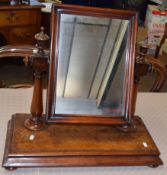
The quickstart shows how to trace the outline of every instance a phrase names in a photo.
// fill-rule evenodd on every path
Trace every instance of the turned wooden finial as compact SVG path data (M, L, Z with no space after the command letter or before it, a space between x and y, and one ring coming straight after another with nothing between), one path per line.
M35 37L35 38L37 42L38 51L39 55L40 53L44 53L44 49L47 49L48 47L49 36L45 33L44 32L44 27L41 27L41 32L36 34Z
M43 106L42 87L42 77L43 73L47 70L48 62L48 52L44 50L48 47L47 46L49 38L44 32L44 28L41 28L41 32L35 35L35 39L37 40L37 48L38 48L37 52L32 55L29 59L29 64L32 66L34 74L34 85L33 96L31 106L31 118L28 118L24 123L25 127L32 130L39 130L44 128L45 126L45 122L43 116L42 118Z

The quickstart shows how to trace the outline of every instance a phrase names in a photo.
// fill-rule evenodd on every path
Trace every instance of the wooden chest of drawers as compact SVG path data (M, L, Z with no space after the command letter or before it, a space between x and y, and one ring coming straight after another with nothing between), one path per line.
M40 31L41 21L41 11L42 5L38 4L40 5L20 6L0 6L0 36L4 38L2 39L7 41L7 44L34 44L34 35Z

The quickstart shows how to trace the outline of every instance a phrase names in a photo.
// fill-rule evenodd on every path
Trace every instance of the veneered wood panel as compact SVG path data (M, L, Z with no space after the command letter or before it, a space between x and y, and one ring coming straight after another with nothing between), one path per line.
M7 40L7 44L18 44L22 43L26 44L35 44L34 35L39 32L41 24L41 8L42 6L17 6L13 6L7 5L9 6L0 6L0 31L6 39Z
M134 117L135 123L138 129L136 132L124 133L110 126L96 125L75 125L64 124L66 125L54 124L50 125L45 129L34 133L33 131L26 129L23 125L24 120L31 116L24 114L18 114L13 117L9 123L4 157L2 166L6 168L23 167L34 167L67 166L125 166L129 165L134 166L148 165L155 166L162 165L163 163L159 157L159 152L155 144L144 125L141 119L137 117ZM144 147L143 140L144 140L149 147ZM33 133L34 139L30 141L30 137Z
M10 26L21 25L34 24L36 23L38 14L37 14L36 10L14 10L10 11L0 11L0 26L5 26L3 25Z
M35 40L33 36L36 34L37 30L37 29L32 26L24 27L25 26L21 27L15 27L10 31L9 36L10 44L20 43L24 43L26 41L27 43L31 43L35 42Z

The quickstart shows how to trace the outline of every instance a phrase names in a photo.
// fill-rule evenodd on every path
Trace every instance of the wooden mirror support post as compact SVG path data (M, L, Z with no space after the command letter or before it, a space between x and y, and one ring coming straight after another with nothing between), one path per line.
M42 91L42 77L43 73L47 70L48 64L48 53L47 53L43 50L48 47L47 46L49 38L45 33L44 35L44 28L42 27L40 33L35 35L35 39L37 40L37 45L38 49L37 53L35 53L30 57L28 61L31 66L32 66L34 74L34 88L32 101L31 108L31 114L32 116L30 118L26 119L24 123L25 127L31 130L35 130L33 131L39 130L45 128L45 122L43 118L42 117L43 108Z

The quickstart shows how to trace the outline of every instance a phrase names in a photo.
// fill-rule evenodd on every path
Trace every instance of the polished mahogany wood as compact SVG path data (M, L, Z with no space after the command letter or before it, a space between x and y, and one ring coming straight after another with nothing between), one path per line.
M32 49L33 54L28 56L28 64L31 65L34 71L34 78L35 84L31 108L31 114L18 114L14 115L8 124L8 129L4 156L3 163L3 167L10 170L21 167L38 167L83 166L147 166L156 167L163 164L159 156L160 152L154 142L141 119L141 118L134 116L139 76L148 72L150 64L143 64L145 59L140 57L139 63L134 59L135 49L135 39L137 26L137 22L135 13L131 12L112 10L82 7L61 6L55 7L54 5L53 10L59 9L60 12L66 12L73 13L74 11L78 14L92 14L95 16L107 16L109 12L113 12L109 16L114 17L118 17L122 16L122 19L132 19L132 26L130 45L130 58L127 63L130 67L127 67L127 80L129 88L126 89L127 113L130 118L125 119L119 116L111 120L103 116L99 118L95 116L60 115L56 122L49 120L45 122L46 118L45 114L42 118L43 105L42 107L42 73L46 70L48 62L48 53L44 52L38 41L38 50L34 53ZM55 36L59 29L53 24L58 16L56 13L52 13L52 37L51 46L49 84L47 106L47 115L51 114L51 110L54 104L53 102L55 79L54 80L55 72L55 61L54 56L58 54L55 45L57 41L56 36ZM7 48L10 56L12 49ZM5 50L2 49L4 55L6 55ZM19 53L17 49L16 49L17 56ZM102 125L99 125L100 121Z
M39 29L41 25L41 8L45 6L36 1L31 1L31 5L0 5L0 33L2 36L4 40L6 40L7 43L5 44L33 44L35 43L34 36L39 30Z
M0 58L13 57L27 57L31 56L35 51L36 53L38 49L35 46L31 45L25 45L19 44L21 45L8 45L1 47L0 48Z
M47 56L43 57L39 54L40 55L36 54L38 55L33 55L29 64L31 64L32 67L34 72L34 83L33 96L31 106L30 112L31 110L32 117L28 119L24 122L24 126L29 129L34 130L39 130L45 128L45 120L44 122L42 118L43 108L43 100L42 89L43 91L42 84L42 75L47 69L48 62L48 58Z
M17 114L13 116L8 125L8 131L3 162L3 167L10 169L22 167L33 167L78 166L148 166L154 166L162 165L162 161L159 157L159 152L155 144L142 121L139 117L133 117L134 123L137 127L136 132L126 133L119 130L115 127L107 125L96 125L58 124L51 124L44 130L36 132L26 129L23 125L24 119L31 117L26 114ZM29 138L33 136L33 140Z
M31 106L31 112L32 116L29 119L25 120L24 125L27 128L34 131L44 129L46 125L44 120L42 119L43 107L43 100L42 89L43 91L42 84L42 79L43 73L47 71L48 65L48 52L45 50L44 49L48 47L48 42L49 38L47 34L44 33L44 29L45 28L41 27L41 32L35 35L35 38L37 42L37 46L38 48L37 52L32 55L29 60L29 64L30 64L33 70L34 74L34 85L33 96Z

